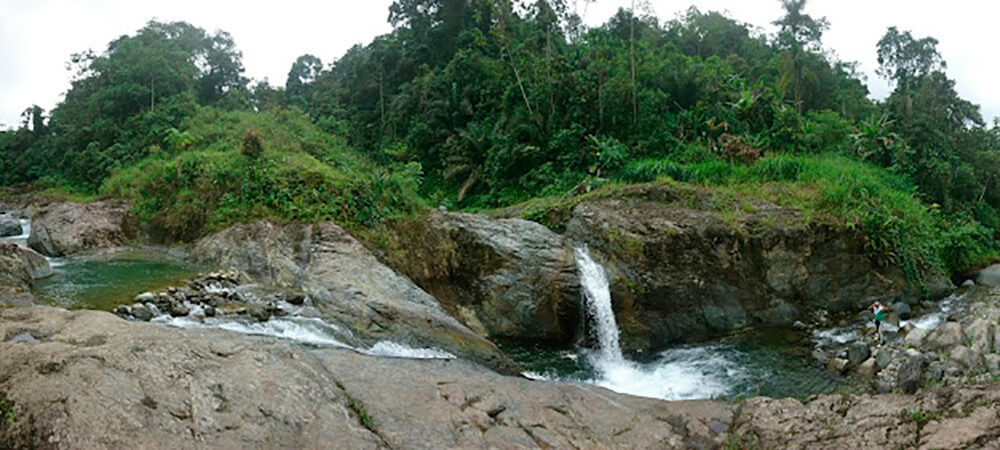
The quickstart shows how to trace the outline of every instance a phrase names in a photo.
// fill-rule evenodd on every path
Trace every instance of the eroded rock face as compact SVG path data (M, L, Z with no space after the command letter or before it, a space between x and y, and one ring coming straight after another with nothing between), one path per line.
M130 214L126 204L117 201L107 200L92 203L82 204L69 202L53 203L38 210L32 217L31 232L27 242L30 247L47 256L64 256L91 250L123 246L136 239L138 231L138 219Z
M0 242L0 307L7 306L25 306L33 304L34 298L30 291L34 279L41 278L52 274L52 270L45 258L33 251L11 243Z
M804 403L794 399L752 398L736 404L710 400L668 402L634 397L587 385L535 381L501 375L460 360L413 360L370 357L342 349L309 347L221 330L184 330L121 320L107 313L37 307L0 309L0 395L17 411L10 425L0 426L0 448L540 448L993 448L1000 445L1000 385L962 386L908 395L823 395Z
M38 308L0 310L0 334L7 341L0 345L0 391L18 410L11 427L0 427L0 447L81 448L653 448L719 447L731 420L732 406L718 401L664 402L619 394L597 387L540 382L500 375L470 363L458 361L375 358L340 349L317 349L219 330L180 330L139 322L126 322L106 313Z
M439 300L453 315L478 332L487 336L509 336L563 342L573 339L579 325L580 284L572 248L564 238L537 223L519 219L494 219L478 214L432 211L420 219L396 225L394 240L386 245L385 256L389 263L398 269Z
M238 225L198 241L189 255L197 261L240 270L270 283L302 289L327 318L344 325L362 337L400 341L426 347L436 347L507 373L518 372L518 367L490 342L448 315L433 298L408 279L384 265L359 242L334 223L324 222L314 225L297 225L277 226L266 221Z
M895 267L883 268L866 255L861 237L832 224L803 219L797 211L761 203L741 207L739 220L727 219L716 204L721 200L699 192L678 193L662 185L635 185L615 197L585 200L572 210L565 234L573 240L587 242L601 257L613 276L612 286L616 312L624 335L654 348L678 342L694 341L753 326L789 326L798 320L807 321L815 311L854 312L878 298L886 302L908 291L903 272ZM940 279L938 285L947 286L947 280Z

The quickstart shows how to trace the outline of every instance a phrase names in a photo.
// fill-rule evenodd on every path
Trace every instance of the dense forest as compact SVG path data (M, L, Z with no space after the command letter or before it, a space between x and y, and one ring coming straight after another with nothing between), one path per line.
M670 22L624 8L599 27L585 27L567 1L397 0L388 11L393 30L329 63L305 54L293 62L283 87L244 78L240 51L226 32L208 33L190 24L150 22L134 34L113 40L103 52L72 54L73 82L63 101L48 113L35 105L25 110L19 129L0 132L0 185L31 185L81 197L127 197L146 225L171 239L188 240L229 223L263 217L297 220L331 219L349 227L369 227L431 207L493 209L542 198L558 199L628 183L662 180L706 186L790 204L810 213L828 215L864 232L874 257L903 266L909 275L935 268L957 273L993 259L1000 225L1000 126L984 122L977 106L959 97L934 40L890 27L877 45L878 73L895 88L885 101L873 101L855 63L839 61L821 43L827 20L808 15L805 0L781 0L785 13L776 19L774 36L720 13L691 9Z

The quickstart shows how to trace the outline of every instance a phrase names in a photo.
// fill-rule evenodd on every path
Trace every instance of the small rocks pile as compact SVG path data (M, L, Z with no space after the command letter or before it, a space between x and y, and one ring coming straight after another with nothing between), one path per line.
M279 305L282 301L292 305L304 305L308 299L303 293L288 293L260 294L250 290L250 278L243 272L232 270L207 273L186 282L185 287L172 287L156 292L148 292L137 295L131 305L119 305L114 309L114 313L126 319L148 321L160 315L169 315L173 317L183 317L191 315L210 317L236 315L246 315L262 322L266 321L272 316L279 316L287 314Z
M987 382L1000 375L1000 291L977 286L984 291L966 299L958 311L952 312L943 323L930 330L914 327L911 323L900 327L898 332L883 332L884 339L881 345L869 334L862 332L860 337L829 357L821 351L814 352L814 357L823 361L829 370L839 373L852 375L865 382L869 382L872 389L879 393L887 393L896 390L911 394L924 386ZM891 310L893 314L909 319L910 309L894 305Z

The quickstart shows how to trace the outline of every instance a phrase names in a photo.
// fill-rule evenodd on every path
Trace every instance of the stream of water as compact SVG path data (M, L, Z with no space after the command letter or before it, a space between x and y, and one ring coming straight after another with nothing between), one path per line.
M737 336L706 344L675 347L653 355L626 358L620 349L619 332L612 309L610 291L604 268L593 260L585 247L578 247L575 252L588 319L586 328L598 346L592 349L580 348L569 351L510 341L501 342L501 346L516 360L527 368L526 376L538 379L579 382L597 385L619 392L661 399L688 399L758 395L803 397L812 394L833 391L845 384L844 380L828 372L808 356L795 335L778 330L763 331Z

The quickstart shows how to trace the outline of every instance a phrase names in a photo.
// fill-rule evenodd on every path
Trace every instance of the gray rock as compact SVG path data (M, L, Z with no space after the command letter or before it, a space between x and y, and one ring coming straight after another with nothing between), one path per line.
M264 222L237 225L197 241L190 253L196 261L242 271L269 283L293 287L306 293L325 319L344 326L361 339L372 340L391 340L419 347L435 347L510 374L520 373L521 369L493 344L446 313L439 302L418 287L411 281L383 264L357 240L332 222L322 222L312 225L296 224L280 226Z
M0 308L7 306L26 306L34 304L34 298L30 290L33 284L32 269L32 263L27 252L23 248L11 243L0 242Z
M306 295L303 293L292 293L288 295L285 298L288 303L298 306L304 304L306 300Z
M994 264L980 271L977 277L976 284L995 287L1000 285L1000 264Z
M878 394L887 394L891 392L893 388L892 382L886 380L878 379L873 382L873 386L875 390Z
M911 394L915 392L919 388L921 383L924 360L921 356L911 356L900 366L897 372L897 385L903 392Z
M971 279L970 279L965 280L961 285L961 287L966 289L971 288L975 286L975 282Z
M247 309L249 315L260 322L265 322L270 319L271 313L269 309L262 305L250 305Z
M1000 371L1000 355L992 353L983 355L986 368L988 370L992 373L995 374Z
M152 311L144 304L138 303L133 304L130 310L131 315L137 319L143 321L148 321L152 319L154 315Z
M179 302L175 302L170 305L169 311L171 316L178 317L187 316L190 312L190 308L183 303Z
M954 346L959 345L964 345L966 341L965 335L960 324L956 322L945 322L932 331L923 341L922 346L923 350L935 351L939 349L949 349Z
M128 318L132 316L131 308L127 305L117 305L113 311L114 314L124 318Z
M877 373L876 367L876 363L874 358L869 358L857 366L856 371L857 375L865 379L871 378Z
M897 302L891 306L890 310L896 314L899 319L905 320L909 320L912 316L912 312L910 307L907 303L903 302Z
M32 217L31 232L27 242L30 247L47 256L59 256L70 255L89 250L123 246L136 239L138 232L138 219L129 213L127 205L113 201L101 201L87 204L80 204L68 202L51 204L41 209Z
M876 371L880 371L886 368L891 364L892 360L891 352L886 348L882 348L877 351L875 357Z
M206 317L215 317L217 312L215 307L210 306L206 306L202 309Z
M842 373L846 371L848 367L848 362L846 359L838 358L832 358L827 363L827 370L838 373Z
M18 236L23 233L23 229L20 223L16 218L5 216L0 216L0 237Z
M949 361L956 363L966 370L970 371L981 370L984 366L984 361L981 353L966 346L960 345L952 348L949 354Z
M944 379L945 373L945 366L940 362L931 362L928 366L925 375L925 380L932 382L939 382Z
M986 319L977 319L965 329L968 339L971 343L971 348L981 354L992 352L993 346L993 342L995 330L995 325Z
M373 357L335 348L310 348L273 339L216 330L187 330L120 320L105 312L33 308L0 310L0 336L8 336L29 323L35 333L49 333L53 338L36 344L6 343L0 346L0 375L6 400L16 405L17 415L3 425L3 448L392 448L681 448L688 447L721 448L727 436L726 425L735 422L731 403L711 400L668 402L616 393L602 388L503 376L466 361L419 360ZM767 441L761 445L772 448L777 442Z
M156 294L150 292L146 292L137 295L133 300L134 302L141 303L153 302L157 300Z
M903 343L904 346L910 348L921 348L924 340L930 333L929 331L922 328L915 327L908 332L904 338Z
M863 342L854 342L849 346L848 353L848 362L850 367L855 367L857 366L866 360L871 356L871 351L868 345Z

